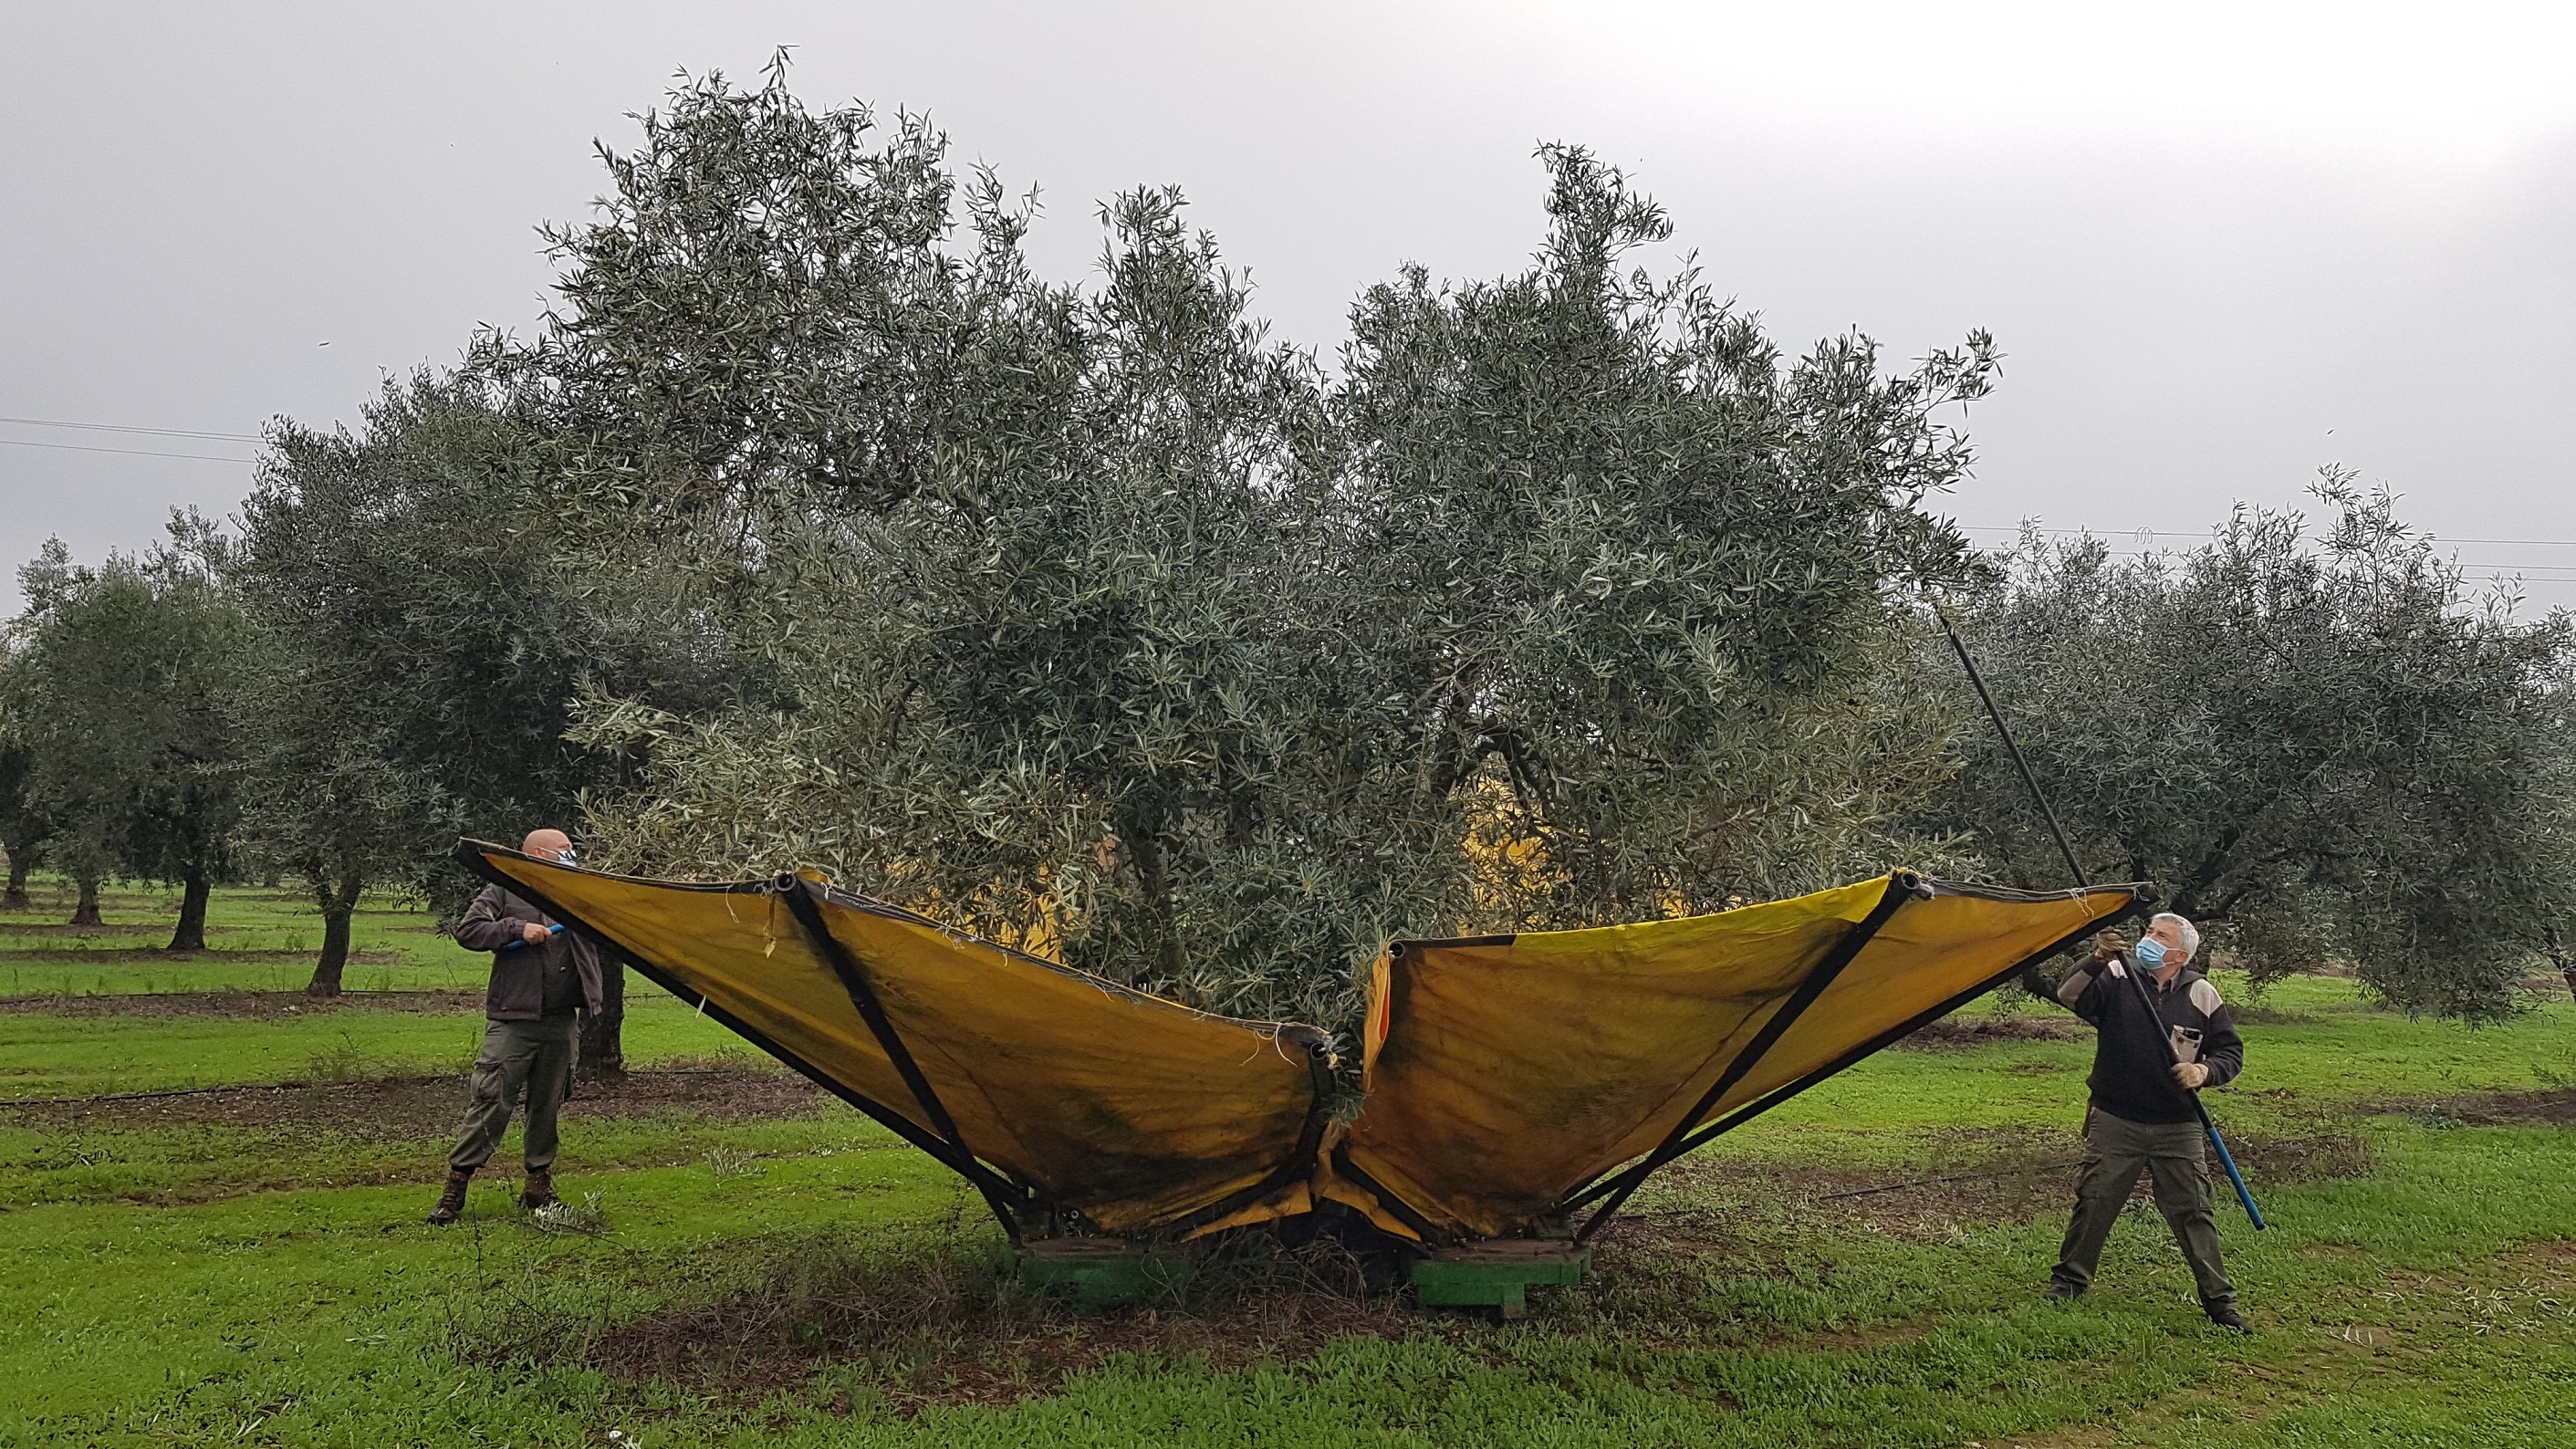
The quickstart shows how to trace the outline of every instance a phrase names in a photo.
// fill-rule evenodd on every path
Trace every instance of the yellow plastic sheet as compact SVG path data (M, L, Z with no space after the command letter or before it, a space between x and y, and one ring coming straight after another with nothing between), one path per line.
M1364 1041L1367 1103L1326 1159L1320 1191L1407 1235L1504 1235L1552 1228L1566 1195L1663 1142L1683 1119L1707 1123L1856 1058L2132 904L2139 890L2126 886L2042 895L1947 884L1900 875L1708 916L1603 928L1457 941L1398 943L1378 962ZM1884 901L1893 910L1759 1056L1744 1060L1766 1026ZM1741 1059L1741 1076L1698 1111L1711 1088Z
M1689 1130L1782 1099L1909 1031L2135 903L2135 886L2037 895L1924 880L1907 873L1711 916L1512 937L1396 943L1376 962L1364 1035L1366 1103L1354 1121L1328 1128L1329 1042L1312 1027L1213 1017L940 927L912 914L795 878L722 887L653 882L580 870L469 842L459 852L470 866L621 948L647 975L877 1117L976 1182L1006 1222L1045 1230L1066 1210L1108 1233L1192 1235L1308 1211L1319 1196L1355 1207L1392 1232L1426 1238L1517 1235L1561 1228L1569 1196Z
M459 855L471 868L618 946L643 972L966 1172L1023 1222L1046 1222L1050 1208L1072 1210L1109 1233L1178 1232L1304 1210L1329 1080L1324 1034L1307 1027L1215 1017L942 928L922 918L800 879L718 887L645 881L570 868L493 845L468 841ZM891 1032L948 1118L954 1139L909 1082L860 1003L872 993ZM857 992L798 914L800 896L857 973Z

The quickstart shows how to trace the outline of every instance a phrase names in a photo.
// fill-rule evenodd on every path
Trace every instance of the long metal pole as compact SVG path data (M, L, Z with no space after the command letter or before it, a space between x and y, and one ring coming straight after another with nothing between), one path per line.
M2089 889L2090 883L2052 809L2005 722L1991 694L1947 612L1936 600L1932 607L2001 740L2045 820L2077 885ZM2260 1232L2268 1225L2196 1088L2183 1090L2255 1229ZM2180 1057L2138 969L2123 951L2116 959L2128 968L2121 973L2131 982L2139 1003L2157 1027L2157 1038L2170 1069L2181 1066Z

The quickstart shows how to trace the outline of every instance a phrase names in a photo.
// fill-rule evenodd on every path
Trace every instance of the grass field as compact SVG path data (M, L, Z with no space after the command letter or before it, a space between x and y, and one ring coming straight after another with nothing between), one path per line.
M320 925L291 894L222 891L202 957L163 957L171 899L112 894L104 932L64 931L65 900L0 925L0 1444L589 1445L2399 1445L2576 1444L2576 1012L2562 998L2484 1031L2379 1013L2335 979L2287 982L2250 1011L2248 1073L2214 1100L2276 1225L2259 1236L2223 1205L2230 1264L2261 1331L2243 1340L2207 1328L2159 1219L2139 1201L2115 1235L2100 1288L2069 1310L2037 1301L2062 1221L2090 1046L2054 1011L1979 1007L1930 1040L1882 1054L1659 1178L1610 1233L1593 1281L1537 1298L1523 1324L1414 1309L1348 1258L1316 1245L1214 1265L1181 1302L1091 1317L1017 1293L998 1271L999 1234L949 1175L640 981L634 985L627 1084L570 1104L558 1187L599 1210L602 1232L547 1231L514 1213L494 1175L455 1229L422 1226L479 1028L482 963L396 908L364 912L342 1004L297 1000Z

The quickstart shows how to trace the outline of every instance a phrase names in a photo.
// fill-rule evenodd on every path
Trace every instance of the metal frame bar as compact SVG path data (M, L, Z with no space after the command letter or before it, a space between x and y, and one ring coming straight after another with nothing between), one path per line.
M2110 924L2126 918L2153 904L2153 898L2131 887L2119 887L2132 892L2129 904L2113 914L2090 921L1967 989L1845 1052L1840 1056L1690 1135L1674 1155L1677 1159L1804 1092L1991 991L2031 967ZM1614 1189L1627 1173L1592 1180L1568 1194L1559 1211L1573 1213Z
M1381 1207L1415 1233L1428 1246L1447 1246L1455 1241L1456 1235L1435 1225L1372 1176L1351 1161L1348 1141L1336 1146L1332 1158L1336 1173L1362 1186L1374 1196Z
M1865 917L1842 934L1745 1047L1740 1050L1692 1108L1682 1116L1646 1160L1620 1177L1607 1199L1575 1235L1576 1244L1588 1242L1647 1177L1685 1151L1684 1140L1720 1098L1755 1067L1905 903L1923 889L1921 879L1909 871L1891 872L1881 897Z
M791 874L778 877L771 885L805 933L811 948L833 972L939 1136L954 1148L957 1168L985 1198L1017 1244L1019 1211L1025 1202L1013 1200L1017 1190L979 1161L896 1029L856 957L831 932L814 897L820 887Z
M959 1164L956 1148L895 1110L835 1080L811 1062L687 984L674 973L569 912L543 892L490 866L480 847L461 841L454 856L478 877L545 909L594 945L616 951L642 974L680 1000L692 1002L696 1008L922 1151L963 1177L969 1174ZM715 888L722 893L751 895L766 893L765 885Z
M477 877L536 904L596 945L617 951L642 974L679 999L693 1002L698 1009L967 1180L984 1199L1015 1246L1021 1239L1017 1215L988 1185L990 1171L966 1152L961 1143L923 1129L904 1114L841 1083L809 1061L685 983L679 976L571 913L540 890L491 866L480 845L460 840L453 856ZM774 892L774 881L713 889L723 894L766 895Z

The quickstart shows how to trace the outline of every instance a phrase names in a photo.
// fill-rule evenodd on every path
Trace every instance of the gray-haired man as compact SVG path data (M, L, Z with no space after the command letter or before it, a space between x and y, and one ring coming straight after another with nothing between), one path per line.
M2085 1131L2086 1147L2075 1207L2047 1295L2068 1302L2089 1288L2110 1231L2141 1173L2150 1174L2155 1200L2193 1272L2203 1310L2215 1324L2250 1332L2221 1263L2202 1129L2189 1092L2231 1081L2242 1068L2243 1048L2229 1009L2204 974L2186 969L2199 945L2199 930L2181 915L2156 915L2136 950L2134 967L2120 959L2127 943L2113 931L2100 933L2091 960L2060 983L2055 998L2098 1029ZM2144 980L2153 1010L2130 981L2133 972ZM2168 1041L2181 1063L2171 1063L2164 1052Z

